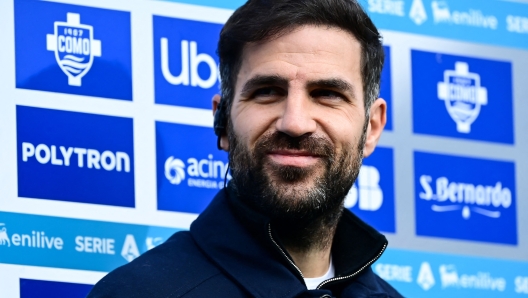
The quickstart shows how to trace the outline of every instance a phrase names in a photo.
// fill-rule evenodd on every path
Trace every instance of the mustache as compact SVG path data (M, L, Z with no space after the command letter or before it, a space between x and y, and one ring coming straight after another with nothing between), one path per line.
M335 150L333 144L326 138L309 134L304 135L297 137L293 137L285 133L278 131L271 132L261 137L259 141L256 143L254 152L258 155L264 155L269 152L281 150L298 150L303 151L309 154L321 157L332 158L335 156Z

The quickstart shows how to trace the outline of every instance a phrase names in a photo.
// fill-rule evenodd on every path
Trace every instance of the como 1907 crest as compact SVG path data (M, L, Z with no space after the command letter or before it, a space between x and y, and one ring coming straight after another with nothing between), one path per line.
M47 34L47 50L54 51L56 60L61 69L68 76L68 84L72 86L81 86L83 77L88 73L93 63L94 57L101 57L101 41L93 38L94 31L92 26L80 23L80 15L75 13L67 13L67 22L60 21L54 22L54 34Z
M463 133L469 133L471 129L471 124L476 120L479 115L482 105L486 105L488 101L487 89L481 86L480 77L477 73L470 73L468 64L464 62L455 62L455 70L448 70L444 71L444 81L438 83L438 99L445 101L446 108L450 116L456 123L458 132Z

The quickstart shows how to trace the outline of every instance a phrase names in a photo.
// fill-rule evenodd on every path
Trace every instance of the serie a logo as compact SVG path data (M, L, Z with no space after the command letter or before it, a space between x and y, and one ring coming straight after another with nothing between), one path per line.
M72 86L82 86L81 80L89 71L92 66L94 57L101 57L101 41L93 38L94 31L92 26L80 23L80 15L75 13L67 13L67 22L58 21L54 23L54 34L47 34L47 50L54 51L56 60L60 68L68 76L68 84Z

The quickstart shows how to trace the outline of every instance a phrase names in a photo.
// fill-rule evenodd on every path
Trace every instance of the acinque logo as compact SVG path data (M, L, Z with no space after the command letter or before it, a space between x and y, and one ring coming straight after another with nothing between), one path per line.
M203 159L199 160L195 158L191 158L187 159L187 165L180 159L171 156L165 161L164 170L166 179L170 181L171 184L178 185L186 178L186 173L189 177L187 180L187 185L191 187L206 188L223 188L223 181L217 181L218 179L222 180L228 168L228 164L220 160L213 160L213 155L209 154L207 159ZM230 175L227 173L227 179L230 179Z
M56 60L59 66L68 78L68 85L75 86L82 86L81 80L89 71L93 63L94 57L100 57L102 53L101 45L101 41L94 39L94 31L92 26L80 23L80 15L75 13L67 13L67 22L58 21L54 23L54 34L47 34L47 50L54 52Z
M455 70L448 70L444 71L444 81L438 83L438 87L437 91L439 99L444 101L447 111L455 123L457 131L461 133L470 133L471 129L471 124L476 120L479 115L482 105L486 105L488 101L487 89L481 86L480 76L478 74L469 72L469 65L464 62L455 62Z

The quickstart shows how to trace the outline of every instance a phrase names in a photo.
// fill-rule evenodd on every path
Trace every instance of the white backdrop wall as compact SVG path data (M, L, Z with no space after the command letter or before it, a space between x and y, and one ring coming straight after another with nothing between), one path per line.
M178 230L185 230L223 185L228 156L217 150L212 125L211 96L219 91L218 59L214 51L222 25L243 1L183 0L179 2L136 0L63 0L59 1L7 0L0 3L0 207L0 297L84 297L94 283L110 271L158 245ZM497 297L528 296L528 162L525 155L528 151L528 84L528 3L500 1L366 0L361 2L382 32L387 59L382 78L381 96L389 102L388 124L374 155L365 160L358 180L347 197L344 205L389 237L389 249L372 268L408 297Z

